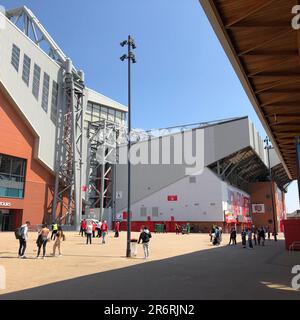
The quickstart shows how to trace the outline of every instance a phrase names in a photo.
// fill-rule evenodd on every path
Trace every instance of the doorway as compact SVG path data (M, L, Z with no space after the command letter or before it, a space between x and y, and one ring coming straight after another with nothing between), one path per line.
M12 215L10 214L10 210L0 210L0 232L11 231L12 229Z

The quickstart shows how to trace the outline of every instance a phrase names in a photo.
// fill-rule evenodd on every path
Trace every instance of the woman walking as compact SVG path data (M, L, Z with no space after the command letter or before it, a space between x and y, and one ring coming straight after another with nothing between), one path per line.
M43 246L43 255L42 259L45 259L46 253L46 247L48 240L48 236L50 232L50 231L47 226L48 225L43 225L43 228L40 230L37 241L38 251L36 259L37 258L38 260L40 255L41 249Z
M65 236L61 227L59 225L58 230L58 232L57 233L55 242L53 246L53 250L52 257L53 255L55 258L56 253L56 249L58 249L59 257L61 257L62 256L61 251L61 242L64 241L65 241Z

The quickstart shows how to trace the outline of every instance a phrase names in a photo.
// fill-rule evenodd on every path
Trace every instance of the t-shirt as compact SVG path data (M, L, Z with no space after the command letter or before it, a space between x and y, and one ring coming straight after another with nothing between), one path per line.
M107 232L108 230L108 225L105 223L103 223L101 227L101 231L103 232Z
M88 234L92 234L93 229L93 225L92 224L88 224L86 228L86 233Z

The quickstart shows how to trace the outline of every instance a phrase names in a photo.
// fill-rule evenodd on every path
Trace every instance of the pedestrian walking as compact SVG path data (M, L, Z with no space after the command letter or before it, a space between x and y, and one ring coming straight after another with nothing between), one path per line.
M97 233L97 237L100 238L101 238L101 228L102 222L100 221L99 220L96 227Z
M257 246L257 229L253 229L253 235L254 245Z
M40 255L41 249L43 246L43 255L42 259L45 259L46 255L46 247L48 240L48 238L50 231L47 226L48 225L43 225L43 226L39 233L38 238L36 244L37 242L38 250L37 256L36 258L38 259Z
M163 231L163 233L167 233L167 226L166 222L164 222Z
M260 229L259 236L263 247L265 244L265 236L266 238L265 230L262 226Z
M93 226L91 221L89 221L88 223L87 221L86 230L86 244L89 245L87 244L92 244L92 238Z
M27 222L19 227L15 232L16 237L19 241L19 245L18 256L19 258L24 259L26 258L25 253L27 245L28 235L28 227L30 226L30 222L28 220Z
M80 231L79 235L80 233L82 237L84 236L86 229L86 220L84 218L81 222Z
M51 241L54 240L55 240L57 232L58 232L58 225L56 222L52 224L52 228Z
M92 232L93 238L95 238L96 226L96 224L93 220L92 223Z
M54 256L55 258L56 253L56 249L58 249L59 256L62 256L61 251L61 242L64 241L65 241L65 236L61 227L59 226L58 228L58 232L57 233L55 242L53 246L53 251L52 256Z
M152 236L148 228L146 227L145 226L140 235L138 243L139 245L142 242L144 253L144 259L148 259L149 257L149 243Z
M245 229L243 229L241 233L242 242L243 248L246 248L246 236L247 234Z
M235 246L237 244L236 239L237 233L235 228L234 227L231 231L230 236L230 240L229 245L231 245L231 241Z
M214 241L213 240L213 239L215 232L215 227L213 224L210 232L210 242Z
M180 228L178 224L176 222L175 226L175 230L177 236L178 235L180 234Z
M268 240L272 239L271 238L271 231L269 227L267 227Z
M113 237L118 238L119 236L120 227L120 223L118 220L115 224L115 236Z
M252 235L252 231L250 228L247 232L248 240L249 249L253 249Z
M105 239L108 232L108 228L107 221L104 221L101 226L102 240L102 244L105 244Z

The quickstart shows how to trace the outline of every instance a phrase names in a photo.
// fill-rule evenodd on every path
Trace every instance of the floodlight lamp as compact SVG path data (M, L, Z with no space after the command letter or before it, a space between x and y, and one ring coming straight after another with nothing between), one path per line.
M132 42L132 49L136 49L136 46L134 42Z
M127 55L125 54L121 57L120 56L120 60L123 62L126 58L127 60Z
M120 44L123 48L126 44L127 46L127 40L122 41Z

